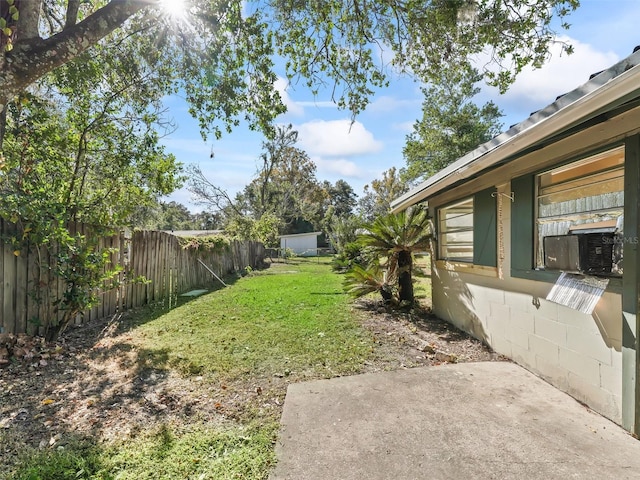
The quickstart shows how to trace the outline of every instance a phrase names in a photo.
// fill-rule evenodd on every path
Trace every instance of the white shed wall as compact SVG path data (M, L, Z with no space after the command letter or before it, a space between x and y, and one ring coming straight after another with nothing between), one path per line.
M296 236L281 237L281 241L280 245L282 249L289 248L297 255L302 256L317 256L317 234L313 234Z

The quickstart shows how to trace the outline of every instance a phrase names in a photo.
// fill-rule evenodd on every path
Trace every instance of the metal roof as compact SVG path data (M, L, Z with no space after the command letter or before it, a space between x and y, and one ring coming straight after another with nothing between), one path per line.
M570 92L557 98L555 102L534 113L528 118L463 156L391 203L391 211L396 212L403 210L440 192L446 188L455 186L459 182L473 177L500 163L513 160L517 154L584 122L640 96L640 51L634 50L633 54L605 70L594 75L589 81Z
M290 234L284 235L280 235L279 238L292 238L296 237L313 236L318 236L322 234L324 232L304 232L306 233Z

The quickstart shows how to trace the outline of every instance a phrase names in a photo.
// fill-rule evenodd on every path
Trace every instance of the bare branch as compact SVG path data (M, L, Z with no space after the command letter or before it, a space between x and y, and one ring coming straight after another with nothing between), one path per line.
M221 188L213 184L203 173L199 166L191 165L189 168L190 177L188 190L192 193L198 204L205 205L215 208L218 211L222 211L229 206L237 215L242 216L243 214L233 201L227 192Z

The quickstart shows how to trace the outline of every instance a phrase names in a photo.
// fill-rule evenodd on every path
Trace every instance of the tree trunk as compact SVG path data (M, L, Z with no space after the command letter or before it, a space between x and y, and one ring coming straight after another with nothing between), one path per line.
M46 326L44 336L46 342L53 342L57 341L60 336L66 329L76 315L76 312L65 311L62 319L58 322L52 322L51 318Z
M400 302L407 301L405 302L413 303L414 299L414 295L412 279L412 256L411 252L406 250L398 252L398 298Z

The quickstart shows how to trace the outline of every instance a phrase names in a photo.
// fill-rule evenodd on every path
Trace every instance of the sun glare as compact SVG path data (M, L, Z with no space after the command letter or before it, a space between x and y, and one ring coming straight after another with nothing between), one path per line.
M183 20L187 18L188 10L187 0L160 0L159 3L160 8L166 15L175 20Z

